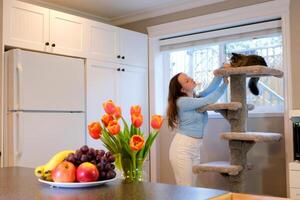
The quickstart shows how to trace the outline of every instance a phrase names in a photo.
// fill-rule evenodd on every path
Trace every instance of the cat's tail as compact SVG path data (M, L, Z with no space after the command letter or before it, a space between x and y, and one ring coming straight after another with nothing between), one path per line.
M251 93L257 96L259 95L259 90L257 86L258 80L259 82L259 77L254 77L250 78L250 79L248 83L248 88L250 89Z

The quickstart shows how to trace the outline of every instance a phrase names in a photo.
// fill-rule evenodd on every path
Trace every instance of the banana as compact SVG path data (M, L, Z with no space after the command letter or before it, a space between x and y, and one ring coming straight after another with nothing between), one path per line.
M65 151L61 151L56 154L44 165L43 165L36 167L34 172L37 177L43 179L43 180L52 181L51 172L54 168L66 158L70 153L74 153L76 151L70 150L63 150Z
M49 174L51 178L51 171L60 163L71 153L75 153L75 151L73 150L63 150L65 151L61 151L54 155L47 163L47 164L44 165L44 175L49 176Z
M35 174L38 178L42 178L44 175L44 165L43 165L36 167L34 172Z

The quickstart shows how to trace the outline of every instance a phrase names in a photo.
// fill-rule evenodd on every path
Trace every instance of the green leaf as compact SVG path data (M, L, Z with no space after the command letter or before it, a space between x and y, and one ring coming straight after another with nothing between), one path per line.
M143 160L145 160L153 143L158 134L158 133L159 132L155 131L151 133L150 133L148 138L147 139L145 146L143 150L143 154L142 156Z
M124 131L124 136L125 138L129 138L130 137L130 133L129 130L128 125L123 117L121 118L122 120L124 125L124 129L123 133Z
M111 138L109 133L104 129L102 131L102 141L104 141L104 142L108 147L109 145L109 147L112 151L112 153L118 153L118 151L115 143L112 138Z

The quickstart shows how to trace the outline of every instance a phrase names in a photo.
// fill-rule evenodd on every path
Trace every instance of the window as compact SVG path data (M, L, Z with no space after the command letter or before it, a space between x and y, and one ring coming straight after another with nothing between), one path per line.
M163 52L165 63L169 66L168 71L170 78L180 72L184 72L195 79L195 81L202 84L197 87L197 90L202 90L210 83L213 78L213 71L221 66L224 62L228 62L232 52L244 54L256 54L262 56L266 60L268 67L282 70L282 62L283 58L282 51L282 37L280 33L275 34L261 35L258 37L245 38L200 45L171 50ZM255 106L255 112L283 112L284 97L283 84L283 80L275 77L261 77L258 86L260 92L259 96L252 95L248 89L247 92L247 103L254 104ZM230 90L227 90L227 92L218 102L230 102L229 95Z

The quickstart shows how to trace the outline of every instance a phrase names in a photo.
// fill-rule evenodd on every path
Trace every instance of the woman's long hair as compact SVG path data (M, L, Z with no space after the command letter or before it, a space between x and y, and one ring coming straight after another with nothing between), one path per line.
M186 96L186 94L185 93L181 91L182 87L178 80L178 78L181 73L178 73L171 79L169 85L168 104L167 112L168 122L168 126L172 128L172 130L176 127L178 123L177 119L178 115L178 110L176 102L179 97Z

